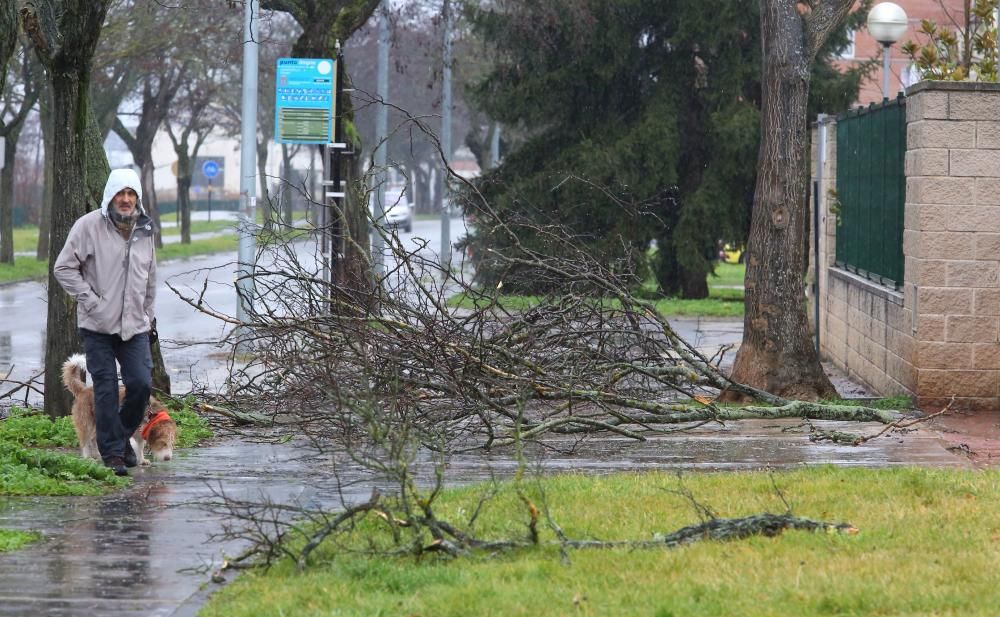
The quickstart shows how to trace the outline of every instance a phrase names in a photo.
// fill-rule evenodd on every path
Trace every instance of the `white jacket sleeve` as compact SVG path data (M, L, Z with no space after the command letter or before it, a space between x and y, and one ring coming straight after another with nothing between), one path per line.
M57 258L53 268L53 275L65 291L87 310L93 310L98 305L98 296L83 277L82 268L88 257L80 229L79 221L71 229L66 241Z

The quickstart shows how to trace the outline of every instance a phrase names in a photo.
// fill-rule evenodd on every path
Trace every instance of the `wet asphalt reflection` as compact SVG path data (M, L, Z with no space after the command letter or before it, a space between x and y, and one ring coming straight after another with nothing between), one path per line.
M135 484L125 491L101 497L0 498L0 527L40 531L45 539L25 549L0 555L0 616L194 616L214 585L207 582L224 558L239 553L241 544L210 541L223 528L224 518L202 507L222 489L229 497L335 508L345 500L353 502L368 498L375 483L370 477L335 456L317 456L299 446L230 442L181 452L174 461L133 472ZM947 452L935 434L923 431L877 440L855 447L810 442L796 420L780 421L744 421L636 442L618 437L585 440L554 440L533 452L543 471L600 474L614 471L663 469L718 470L795 467L809 463L864 466L923 465L939 467L970 467L968 462ZM517 465L506 453L457 455L448 462L449 477L458 483L508 476ZM826 429L859 430L856 425L821 423ZM882 427L873 424L863 428L871 434Z

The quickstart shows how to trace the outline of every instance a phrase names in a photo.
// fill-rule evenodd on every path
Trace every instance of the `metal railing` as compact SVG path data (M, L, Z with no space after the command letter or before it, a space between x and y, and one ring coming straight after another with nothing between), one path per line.
M831 210L837 217L836 265L883 285L897 289L902 286L904 270L903 249L903 227L905 192L904 162L906 147L906 124L905 99L901 94L897 99L847 112L837 117L837 170L836 193L827 197Z

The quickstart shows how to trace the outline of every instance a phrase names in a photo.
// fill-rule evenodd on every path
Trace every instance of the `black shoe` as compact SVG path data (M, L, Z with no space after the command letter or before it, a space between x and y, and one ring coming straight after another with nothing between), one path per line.
M131 441L126 440L125 445L125 449L123 459L124 465L129 468L137 467L138 463L137 456L130 442Z
M127 476L128 472L124 460L120 457L110 457L103 460L105 466L111 469L116 476Z

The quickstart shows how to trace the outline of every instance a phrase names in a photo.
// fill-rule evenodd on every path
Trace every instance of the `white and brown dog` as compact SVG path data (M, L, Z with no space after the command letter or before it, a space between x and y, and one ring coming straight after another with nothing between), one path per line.
M93 389L84 380L86 369L86 360L83 354L72 355L62 366L62 379L65 386L75 397L72 407L72 419L81 449L81 455L85 458L101 459L97 446ZM151 395L143 421L131 437L132 446L141 465L151 464L144 456L144 448L148 444L153 459L158 462L169 461L172 457L174 444L176 440L176 423L170 418L164 405ZM123 400L125 395L125 387L119 387L119 401Z

